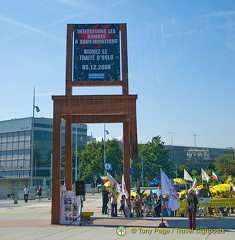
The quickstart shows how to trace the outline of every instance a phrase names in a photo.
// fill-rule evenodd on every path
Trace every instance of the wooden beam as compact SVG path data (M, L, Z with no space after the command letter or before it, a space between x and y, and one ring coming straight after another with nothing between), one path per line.
M126 96L120 95L101 95L103 96L97 95L99 96L69 96L71 97L63 96L53 96L53 100L60 102L60 108L63 115L119 115L132 114L132 112L135 112L136 103L137 95L130 95Z
M65 182L66 190L68 191L72 190L72 125L70 121L66 121L68 122L65 122Z
M60 135L61 137L60 131L61 133L61 119L60 114L57 113L54 107L53 122L53 145L52 166L52 197L51 224L59 224L60 220L60 184L61 174L60 176L61 168L61 142Z
M123 161L124 159L123 166L124 178L127 190L130 197L130 150L129 146L130 140L130 133L129 135L130 130L129 125L129 121L125 121L123 124Z
M68 24L67 27L67 39L66 56L66 94L67 96L71 96L72 94L72 60L73 39L73 34L74 24Z
M100 86L122 86L122 81L73 81L72 84L73 87L79 87L77 86L81 87Z
M127 48L127 35L126 24L120 24L121 36L121 42L122 50L121 48L122 54L121 52L122 58L122 82L123 88L122 86L123 95L127 95L129 94L128 83L128 65Z
M84 124L91 123L119 123L124 121L128 116L129 115L62 115L62 118L66 121L70 121L74 123L86 123Z

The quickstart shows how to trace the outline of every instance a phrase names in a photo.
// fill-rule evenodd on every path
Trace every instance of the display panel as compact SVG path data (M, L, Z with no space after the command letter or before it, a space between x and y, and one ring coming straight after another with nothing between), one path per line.
M73 59L73 81L120 81L120 37L119 24L74 24L73 49L74 56Z

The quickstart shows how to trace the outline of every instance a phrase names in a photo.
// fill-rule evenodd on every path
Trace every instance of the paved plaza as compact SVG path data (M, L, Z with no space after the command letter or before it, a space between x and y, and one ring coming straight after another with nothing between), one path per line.
M88 222L81 222L81 226L51 225L51 200L44 198L42 202L35 200L31 200L27 203L20 199L16 205L13 200L0 200L0 240L20 240L24 239L33 240L39 239L48 240L60 240L64 239L68 240L83 239L101 240L110 239L171 239L199 239L215 240L223 238L230 239L234 239L235 235L235 214L228 217L217 217L197 218L197 225L198 229L193 231L188 229L188 222L186 217L169 217L163 219L167 228L159 228L159 224L163 221L161 218L135 218L125 219L120 215L116 218L101 214L101 204L102 206L101 194L86 194L83 211L91 211L95 213Z

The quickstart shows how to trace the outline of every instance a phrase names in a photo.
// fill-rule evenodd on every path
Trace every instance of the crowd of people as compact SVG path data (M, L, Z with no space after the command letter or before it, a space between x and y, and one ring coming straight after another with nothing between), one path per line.
M196 216L211 216L217 213L225 217L228 215L228 210L231 210L233 213L233 208L219 207L215 208L209 207L198 207L198 204L201 199L222 198L226 198L223 192L218 191L211 193L207 184L203 184L203 188L199 190L195 189L190 189L185 191L185 193L180 196L180 200L185 202L186 206L182 215L179 211L175 211L175 215L187 216L189 220L189 226L191 229L195 228L196 220ZM128 207L129 207L131 217L159 217L164 216L164 208L168 208L164 204L164 199L168 199L161 196L157 196L156 193L150 194L146 193L145 190L141 191L140 187L132 190L133 191L128 202L129 203ZM127 215L125 208L126 196L122 194L118 201L114 194L110 192L107 188L103 186L102 193L103 199L102 214L108 214L108 203L110 203L111 213L111 217L117 217L119 211L126 216ZM117 206L121 206L118 208Z
M130 196L130 201L128 207L130 212L130 216L141 217L160 217L161 215L161 196L158 197L154 192L151 197L149 194L145 193L145 190L141 191L140 188L137 188L133 195ZM120 207L118 209L118 200L115 196L114 193L110 192L109 191L105 186L103 186L102 193L102 213L104 214L108 214L108 204L110 201L111 207L111 216L113 217L117 217L118 213L118 211L122 213L126 216L127 216L127 214L125 208L126 197L125 194L121 195L120 203Z
M194 194L197 198L198 199L203 199L204 203L208 203L213 199L233 197L230 195L225 195L225 192L223 191L210 192L207 184L203 184L203 185L202 189L198 190L199 189L194 189ZM222 215L223 217L227 217L228 215L229 210L234 211L233 208L223 207L214 207L216 208L208 207L198 207L197 210L197 215L198 217L205 216ZM187 200L189 196L189 191L186 191L185 193L181 195L180 200ZM180 215L184 216L188 214L187 209L187 207L184 212ZM208 199L208 201L205 200Z

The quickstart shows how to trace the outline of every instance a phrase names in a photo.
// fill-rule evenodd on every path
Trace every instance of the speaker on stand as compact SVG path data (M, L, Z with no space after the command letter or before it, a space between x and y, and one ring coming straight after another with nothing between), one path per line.
M76 196L83 195L83 197L86 193L85 184L84 180L77 180L76 182L75 180L76 188Z
M76 186L75 192L76 196L79 196L80 197L81 207L81 213L79 217L81 218L81 221L90 225L90 223L85 220L82 215L83 201L85 201L86 190L85 185L85 181L83 180L78 180L76 181L75 182L75 188Z

